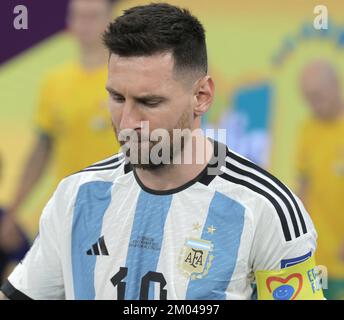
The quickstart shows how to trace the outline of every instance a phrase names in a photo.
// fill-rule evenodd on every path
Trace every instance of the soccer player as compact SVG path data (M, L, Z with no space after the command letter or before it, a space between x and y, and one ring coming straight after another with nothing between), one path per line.
M53 165L53 177L55 185L64 177L100 159L118 152L119 144L113 137L111 123L108 118L107 101L107 94L103 84L106 80L108 55L101 41L101 35L107 25L111 21L114 1L108 0L70 0L68 8L67 24L70 32L79 46L79 60L65 63L49 73L43 82L35 119L37 138L24 169L20 182L0 227L0 247L7 250L12 250L20 245L20 239L16 230L15 223L20 208L28 197L43 175L51 158Z
M299 139L297 157L297 171L299 179L299 189L300 197L304 202L316 225L319 236L319 246L317 252L317 262L328 268L328 289L324 291L326 299L344 299L344 205L343 200L344 188L344 104L340 91L340 83L337 72L329 62L322 60L317 60L309 63L301 73L301 88L311 112L311 116L303 124Z
M276 178L215 140L208 138L199 130L201 117L211 106L214 94L214 83L207 71L207 55L204 30L200 22L189 11L167 4L162 3L135 7L127 10L109 26L103 37L110 54L106 87L109 93L109 105L114 129L124 151L88 167L62 181L45 208L40 221L40 233L25 259L16 268L2 288L4 297L15 299L252 299L257 287L259 299L322 299L322 291L317 280L314 258L316 246L316 231L300 200Z

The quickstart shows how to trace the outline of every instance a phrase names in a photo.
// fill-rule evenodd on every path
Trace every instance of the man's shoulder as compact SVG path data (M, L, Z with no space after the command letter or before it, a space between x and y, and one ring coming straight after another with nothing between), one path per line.
M96 182L113 182L119 177L127 173L127 167L125 162L125 158L123 153L117 153L112 156L92 164L89 166L63 179L60 183L57 189L62 189L66 194L66 191L70 193L76 193L82 185L89 183Z
M62 78L64 80L69 79L72 75L76 73L78 69L78 64L74 61L69 61L58 65L54 67L46 73L43 79L43 81L50 83L53 82L60 82Z
M319 129L319 126L323 126L322 125L321 121L320 121L313 116L309 116L301 122L300 129L301 135L312 134L316 131L320 130Z
M286 241L290 241L307 233L309 228L309 217L301 202L291 189L273 174L251 161L227 148L226 158L219 177L230 184L233 191L241 201L241 203L246 204L254 216L254 219L258 225L262 226L270 223L270 228L272 227L271 223L279 227Z
M224 184L228 183L236 187L241 186L243 194L251 198L257 197L258 199L263 198L270 198L266 196L269 191L273 191L280 194L281 190L290 195L292 193L288 186L267 169L242 155L234 151L227 146L225 159L222 163L218 176Z

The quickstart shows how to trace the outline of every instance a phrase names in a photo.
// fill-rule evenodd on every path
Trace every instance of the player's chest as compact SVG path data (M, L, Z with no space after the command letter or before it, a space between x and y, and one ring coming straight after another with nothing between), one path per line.
M332 183L341 181L344 182L344 142L340 139L331 137L333 139L322 139L319 143L315 143L313 148L312 154L309 155L308 160L308 165L311 171L311 173L314 177L319 179L319 175L323 174L321 179L322 183L327 181Z
M224 299L231 281L244 277L247 267L248 250L244 244L245 211L243 207L222 195L197 189L197 198L193 192L157 196L140 191L122 192L118 187L118 193L112 193L113 198L98 226L98 231L84 230L87 235L77 246L83 248L82 263L73 260L72 264L85 266L77 272L85 273L84 268L93 270L94 282L96 296L122 299ZM92 225L80 222L84 227ZM90 205L89 210L95 207Z

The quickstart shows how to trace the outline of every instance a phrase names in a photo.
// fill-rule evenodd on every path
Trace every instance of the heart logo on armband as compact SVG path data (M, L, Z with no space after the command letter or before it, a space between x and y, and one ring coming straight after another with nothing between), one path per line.
M267 278L266 283L268 289L270 293L272 293L274 300L294 300L302 289L303 281L303 276L299 273L293 273L295 274L290 274L287 278L283 278L274 276Z

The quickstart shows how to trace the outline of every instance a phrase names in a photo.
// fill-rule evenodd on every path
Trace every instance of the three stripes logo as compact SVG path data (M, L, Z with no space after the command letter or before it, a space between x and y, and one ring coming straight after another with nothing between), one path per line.
M108 256L109 254L105 243L104 236L101 236L98 241L94 244L92 246L86 253L88 255L93 255L97 256L104 255Z

